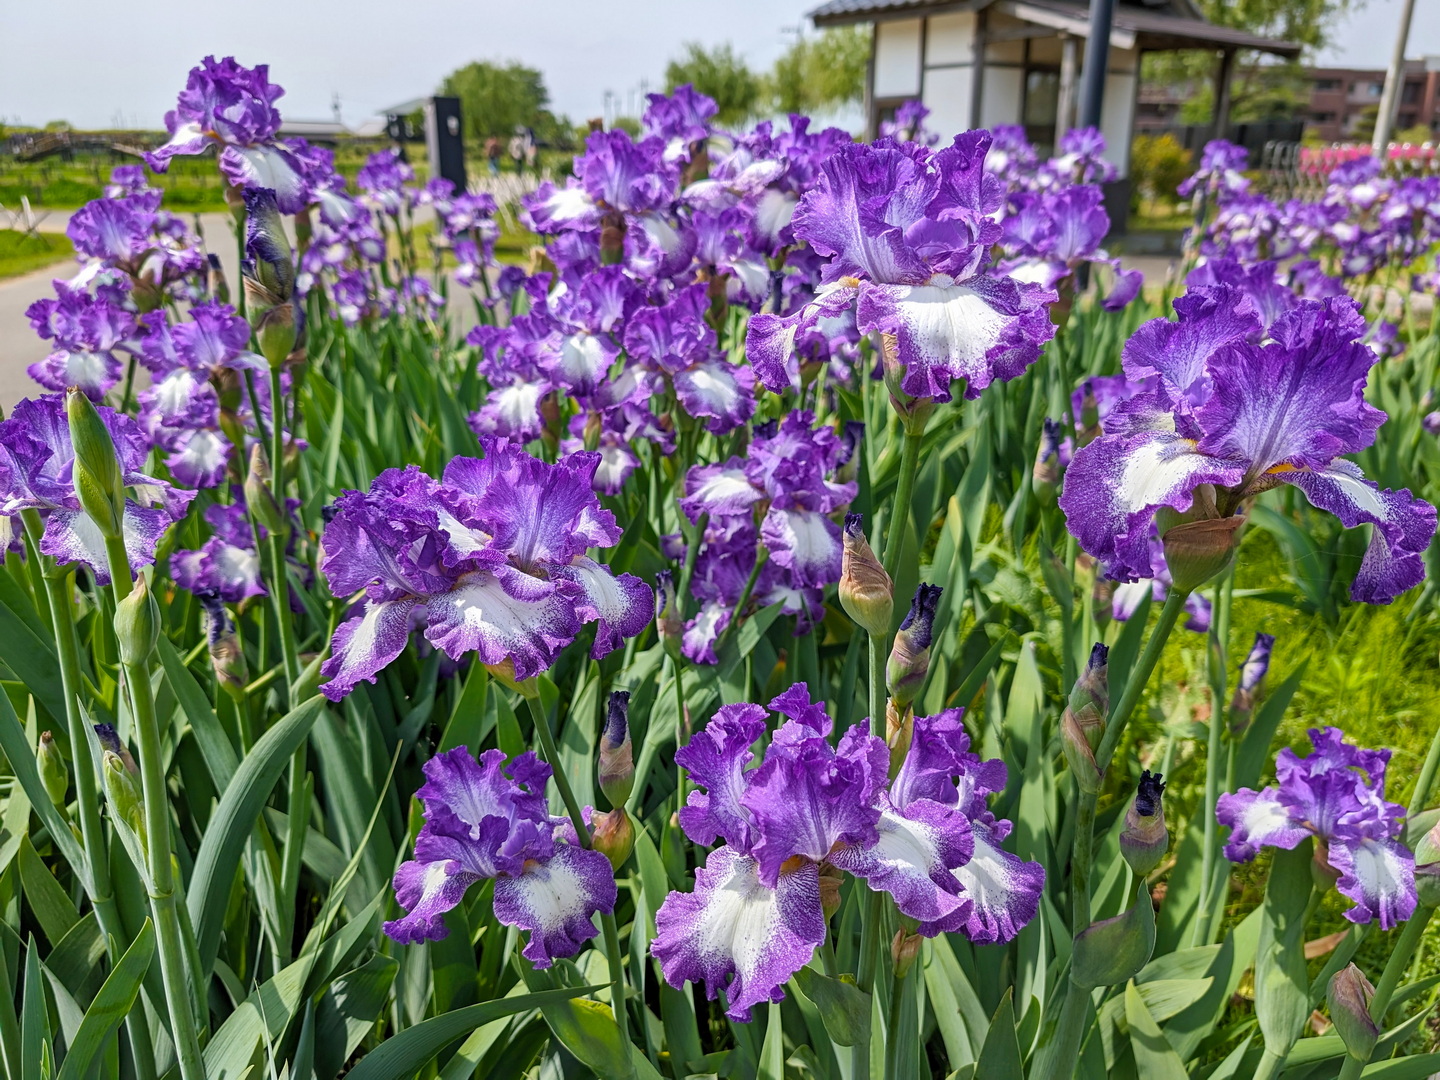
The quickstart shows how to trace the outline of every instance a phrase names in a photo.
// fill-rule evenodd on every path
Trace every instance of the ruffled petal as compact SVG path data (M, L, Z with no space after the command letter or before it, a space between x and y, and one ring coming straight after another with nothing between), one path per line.
M1277 473L1281 479L1301 489L1313 505L1334 514L1349 529L1368 522L1373 525L1371 540L1350 592L1353 600L1371 603L1387 603L1425 579L1423 555L1436 531L1436 511L1433 506L1412 496L1408 489L1382 491L1351 462L1339 458L1320 470L1287 470Z
M595 641L591 653L592 658L599 659L620 647L626 639L635 637L649 625L655 606L654 595L650 587L634 575L626 574L614 575L608 568L584 556L577 556L569 566L557 567L552 570L552 577L572 582L579 588L581 595L576 601L575 612L583 623L597 622Z
M328 680L320 689L332 701L342 700L361 680L374 683L379 672L400 655L408 641L412 616L418 603L414 597L390 601L366 601L361 615L348 620L337 628L331 644L331 655L322 665L320 674Z
M222 172L233 186L267 188L275 191L278 208L282 213L294 214L304 210L308 200L307 186L295 160L287 151L275 146L256 145L251 147L229 146L221 153L219 163Z
M456 660L473 649L484 664L499 664L512 659L517 679L526 679L547 670L561 650L577 635L580 625L571 602L556 589L542 599L531 601L515 598L492 572L482 571L464 576L454 588L429 599L426 638Z
M599 852L561 842L550 859L528 862L518 877L503 877L496 879L493 910L501 923L531 932L522 954L540 968L549 967L554 959L575 956L586 941L598 935L594 914L613 912L618 892L609 860Z
M971 906L933 926L922 924L918 932L930 937L940 931L960 931L976 944L992 944L1011 941L1037 913L1045 879L1044 868L1038 863L1024 861L1003 849L991 827L972 821L974 852L970 860L953 872L961 887L961 895L971 901Z
M1270 787L1258 792L1245 787L1234 793L1221 794L1217 803L1216 812L1218 822L1231 828L1231 834L1224 848L1225 857L1233 862L1247 862L1254 858L1261 847L1268 846L1291 850L1311 834L1308 830L1294 822L1288 808L1281 802L1277 789Z
M79 562L89 567L98 585L108 585L111 580L104 538L95 522L85 511L60 508L52 511L46 519L46 526L39 545L41 552L53 556L62 564ZM131 570L136 572L155 561L155 553L161 538L174 520L165 510L144 508L127 499L123 522L123 536Z
M1388 930L1412 917L1417 905L1413 854L1399 841L1383 838L1341 839L1333 840L1328 849L1329 863L1342 874L1337 883L1337 889L1355 903L1343 914L1354 923L1365 923L1377 918L1383 930Z
M449 933L442 916L463 901L466 890L478 879L477 875L461 870L453 860L441 859L433 862L405 861L396 871L393 881L397 903L407 911L400 919L386 922L382 926L386 934L401 944L419 944L428 940L443 940Z
M771 558L777 566L790 570L797 586L823 586L839 581L842 559L842 542L840 529L827 515L811 510L783 509L773 506L767 512L761 528L761 538L770 552Z
M690 792L686 806L679 810L678 821L687 836L698 845L709 846L720 836L730 845L748 850L752 839L750 813L740 804L751 774L746 769L755 758L750 748L766 729L766 710L752 702L721 706L706 725L675 753L675 763L685 769L696 789Z
M685 477L685 496L677 501L692 523L697 522L701 514L708 513L714 518L748 513L751 507L765 497L764 492L751 482L743 462L735 457L724 463L691 468Z
M966 379L965 397L974 399L993 381L1015 378L1039 357L1042 345L1055 334L1046 306L1056 295L1039 287L1010 280L977 277L958 284L939 274L927 285L863 285L860 294L857 325L862 332L878 331L896 335L898 361L906 368L901 387L910 395L948 401L953 379Z
M966 918L961 909L970 905L952 871L971 859L975 845L969 820L958 809L927 800L918 800L901 811L886 807L877 824L878 838L871 846L850 846L831 853L828 862L865 880L873 887L892 895L901 914L933 924L951 917Z
M706 429L715 434L725 434L747 421L755 410L754 386L755 374L751 368L732 364L722 359L697 364L673 375L674 388L681 405L691 416L707 418Z
M826 933L820 898L818 868L810 862L780 875L773 890L760 882L756 860L725 845L709 853L705 867L697 870L694 892L671 892L655 915L657 935L651 947L669 984L678 989L686 982L703 983L708 997L714 1000L723 989L727 997L727 1015L740 1022L749 1021L753 1005L784 1000L783 984L811 959Z
M1065 475L1064 489L1059 501L1072 532L1085 550L1102 561L1109 575L1125 582L1154 576L1149 541L1156 512L1162 505L1182 512L1192 506L1194 488L1206 483L1228 486L1236 484L1244 477L1241 466L1199 454L1195 441L1179 437L1173 430L1149 430L1127 435L1103 435L1079 451Z

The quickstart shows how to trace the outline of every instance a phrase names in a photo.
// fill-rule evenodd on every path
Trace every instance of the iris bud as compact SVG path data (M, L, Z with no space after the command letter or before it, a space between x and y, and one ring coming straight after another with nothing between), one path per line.
M1060 462L1061 428L1058 422L1047 417L1043 422L1042 431L1032 475L1035 493L1042 503L1048 504L1053 497L1061 476Z
M96 737L101 746L103 751L107 751L119 757L132 776L136 778L139 774L138 766L128 748L122 743L114 726L107 723L93 725Z
M1333 975L1327 989L1327 1000L1330 1016L1336 1030L1351 1056L1367 1061L1378 1039L1379 1029L1370 1012L1370 1004L1374 994L1374 987L1353 962Z
M1061 719L1062 748L1071 770L1081 790L1089 795L1099 792L1102 776L1093 755L1103 739L1108 709L1108 647L1098 641L1093 647L1085 672L1076 681Z
M680 655L685 623L679 612L673 572L661 570L656 577L656 589L657 605L656 624L657 634L667 654L673 659L677 659Z
M69 770L50 731L41 732L36 754L37 766L43 785L55 806L63 811L66 803L66 795L69 783Z
M159 612L146 577L142 574L137 578L130 594L117 604L114 625L120 661L127 666L143 665L154 651L159 635Z
M272 470L263 448L258 442L251 447L249 466L243 488L247 507L254 521L262 527L270 536L286 536L287 523L271 491Z
M1135 901L1125 913L1114 918L1093 923L1076 937L1072 954L1072 980L1084 988L1122 984L1139 973L1149 961L1155 945L1155 917L1153 903L1146 885L1143 881L1138 884Z
M1164 507L1156 514L1167 566L1175 588L1185 592L1193 591L1223 573L1232 562L1238 543L1238 532L1245 519L1238 516L1220 517L1215 506L1213 490L1210 485L1202 485L1196 490L1193 508L1183 514Z
M1440 823L1438 823L1420 839L1414 850L1416 887L1419 903L1427 907L1440 906Z
M66 396L67 419L74 454L73 475L77 496L83 508L106 539L116 539L122 537L125 498L123 478L115 446L109 430L96 408L82 391L71 387Z
M1239 736L1247 729L1267 673L1275 640L1274 636L1263 632L1257 634L1251 651L1241 668L1238 684L1232 698L1230 723L1232 735Z
M212 594L198 597L207 615L207 630L208 650L217 681L221 687L237 701L243 699L245 686L248 682L248 669L243 650L236 633L235 628L219 598Z
M623 807L617 806L615 810L594 816L592 827L592 843L594 848L604 854L610 862L614 870L618 871L633 851L635 834L633 823Z
M902 979L909 973L918 955L923 938L919 934L907 931L903 926L892 939L891 951L895 979Z
M139 867L143 868L148 865L148 848L142 796L132 773L120 756L107 750L102 757L102 775L104 788L111 807L111 816L117 832Z
M878 637L889 633L893 624L893 582L866 540L862 527L862 515L846 513L843 537L842 574L839 585L839 599L846 613L870 635Z
M892 698L887 704L886 719L886 743L890 750L890 763L889 774L892 780L897 776L910 750L913 739L914 714L910 707L899 708Z
M1164 817L1162 798L1165 785L1160 774L1144 770L1138 783L1136 793L1126 814L1119 842L1122 854L1130 868L1136 875L1142 877L1154 869L1163 858L1168 848L1169 836Z
M1079 420L1080 431L1078 442L1080 447L1086 446L1102 433L1098 410L1098 404L1092 383L1088 379L1083 387Z
M601 735L599 746L599 786L613 807L623 807L632 793L635 771L633 761L632 743L628 727L627 716L630 694L625 691L615 691L610 695L607 720Z
M882 333L880 337L883 375L893 407L902 420L907 434L921 434L935 406L933 398L926 397L916 398L905 392L901 386L907 369L898 357L898 339L894 333Z
M928 673L934 618L942 590L941 586L922 584L916 588L910 610L895 637L886 672L888 690L897 707L903 710L911 704L923 684Z
M282 365L294 347L298 337L300 316L293 303L295 276L293 257L273 189L247 187L244 192L247 220L246 257L241 266L247 305L246 310L261 352L274 369Z
M863 439L865 426L862 421L847 421L840 432L841 446L840 462L835 472L836 483L845 484L857 479L860 462L859 450Z

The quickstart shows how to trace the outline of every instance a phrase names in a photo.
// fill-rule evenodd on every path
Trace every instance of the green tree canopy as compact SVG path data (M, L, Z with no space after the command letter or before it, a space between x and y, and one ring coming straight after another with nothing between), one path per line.
M1204 15L1211 23L1302 45L1305 51L1301 60L1310 59L1328 44L1339 20L1350 11L1363 7L1365 0L1197 0ZM1291 117L1308 101L1308 87L1299 62L1275 63L1242 53L1232 83L1231 116L1236 122ZM1213 51L1147 53L1142 71L1145 81L1170 85L1189 84L1193 90L1180 116L1185 123L1206 123L1213 114L1213 74L1217 60Z
M451 73L441 85L440 94L459 98L466 135L472 142L491 136L508 137L518 124L534 129L542 139L557 124L547 109L549 95L541 72L514 61L506 63L475 61Z
M818 36L799 39L778 59L765 85L774 111L786 113L795 112L808 114L860 101L863 97L865 73L871 45L871 33L868 25L825 29Z
M755 113L762 100L762 81L734 51L729 42L708 50L699 43L691 42L686 45L683 55L667 64L665 74L667 92L689 82L696 90L713 98L718 106L717 121L723 124L739 123Z

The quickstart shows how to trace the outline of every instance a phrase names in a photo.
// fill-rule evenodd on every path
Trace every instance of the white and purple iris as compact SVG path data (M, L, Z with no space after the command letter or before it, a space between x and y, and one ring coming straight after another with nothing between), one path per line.
M1372 524L1372 538L1350 593L1354 600L1385 604L1424 578L1423 554L1436 530L1436 509L1405 491L1381 490L1344 457L1369 447L1386 415L1364 401L1363 390L1376 355L1361 341L1367 326L1355 303L1347 298L1302 301L1270 323L1262 344L1260 318L1227 286L1198 289L1176 304L1179 321L1151 320L1126 345L1123 362L1128 379L1154 379L1153 386L1116 405L1105 422L1105 433L1078 452L1067 470L1061 504L1075 538L1118 581L1154 576L1149 543L1159 509L1227 517L1238 512L1248 498L1284 482L1300 488L1313 505L1336 515L1345 527Z
M1287 747L1276 756L1276 784L1257 791L1246 789L1220 796L1216 810L1218 821L1232 829L1224 853L1233 862L1250 862L1262 847L1292 849L1312 835L1323 846L1316 855L1339 874L1337 887L1353 904L1344 914L1352 922L1365 923L1375 919L1387 930L1411 917L1417 904L1413 854L1397 839L1403 831L1404 808L1384 798L1385 774L1391 751L1362 749L1345 742L1339 728L1310 729L1313 753L1303 758Z
M823 588L840 580L843 537L832 516L856 497L856 482L838 480L837 473L855 452L859 433L852 428L844 439L830 426L812 427L814 415L804 410L789 412L780 424L758 425L746 458L690 468L679 507L693 524L709 515L692 581L692 594L702 602L698 613L687 623L683 640L684 654L696 663L716 664L715 641L730 623L762 544L770 555L753 592L763 604L782 603L784 613L797 616L796 633L802 633L823 616ZM756 510L764 510L757 530Z
M506 764L503 750L486 750L478 762L464 746L431 757L424 767L426 781L415 794L424 805L425 821L415 841L414 858L401 864L394 877L395 898L406 914L384 924L385 933L400 943L415 944L448 936L443 916L459 904L472 883L494 879L493 911L499 922L530 933L522 954L539 968L549 967L554 959L574 956L597 932L594 915L612 913L618 893L608 858L563 839L568 819L549 816L544 791L552 770L530 751Z
M158 173L167 171L171 157L197 155L213 146L219 149L219 168L233 186L274 189L282 213L299 213L309 199L302 165L291 148L276 139L282 118L273 104L285 91L268 80L268 64L246 69L229 56L219 62L209 55L189 73L186 88L178 95L176 108L165 115L170 138L164 145L145 155L146 163Z
M854 306L858 332L894 335L896 361L903 367L902 389L913 397L949 401L952 380L964 378L966 398L976 398L990 382L1018 377L1039 355L1042 345L1055 333L1046 307L1057 295L1039 285L988 274L990 248L1001 238L1001 227L994 219L1005 201L1001 184L983 169L991 135L979 130L958 135L952 145L939 151L886 139L841 147L821 164L815 185L801 198L792 222L793 234L827 259L814 300L788 316L760 315L750 321L746 350L761 382L777 393L800 387L796 336Z
M22 400L0 427L0 515L10 516L28 508L39 511L46 525L38 548L62 564L79 563L88 567L98 585L109 584L110 578L104 535L82 507L73 482L74 454L63 395L56 394ZM171 524L182 519L196 492L181 490L141 472L150 448L135 420L103 405L96 408L108 430L117 452L123 483L134 494L125 501L122 525L124 542L132 571L153 563L160 540Z
M958 709L915 719L912 748L893 781L888 780L890 753L883 741L858 725L831 744L833 721L798 683L769 703L783 717L758 764L751 747L767 730L767 710L751 703L725 706L675 757L697 786L678 818L688 838L711 850L691 892L671 892L656 914L657 936L651 947L670 985L703 984L710 999L725 991L728 1016L744 1022L755 1004L784 999L783 984L810 960L826 933L821 878L844 871L893 896L901 913L918 921L922 936L958 930L977 943L1007 942L1035 915L1044 881L1044 869L1002 850L1011 825L994 817L984 800L1006 784L1005 766L971 754Z
M615 575L587 555L587 549L613 547L622 537L613 514L601 506L591 487L599 454L576 453L550 465L501 440L484 439L485 458L454 458L438 482L414 466L382 472L367 491L342 493L322 539L322 568L337 596L364 592L362 610L338 628L321 674L329 680L322 689L333 701L345 697L359 681L371 681L405 649L412 626L421 626L428 641L455 660L473 650L484 664L513 664L515 677L523 680L545 671L586 624L596 624L591 656L601 658L644 629L653 613L653 593L632 574Z

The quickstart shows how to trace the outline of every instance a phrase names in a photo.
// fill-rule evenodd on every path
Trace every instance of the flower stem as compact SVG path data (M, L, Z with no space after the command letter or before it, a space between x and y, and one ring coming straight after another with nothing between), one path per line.
M166 784L161 741L146 657L139 662L123 664L138 749L148 851L144 875L157 934L157 946L167 1007L182 1080L206 1080L199 1044L191 989L187 976L177 905L171 853L168 792ZM106 545L116 607L134 588L123 540L107 537Z
M887 1022L885 1054L885 1079L889 1080L900 1075L900 1067L901 1054L909 1051L909 1041L896 1037L904 1025L905 1011L910 987L908 974L895 974L892 980L892 984L889 1015Z
M1437 727L1425 759L1407 811L1407 817L1414 818L1424 807L1435 779L1437 768L1440 764L1440 727Z
M1371 1001L1369 1014L1383 1032L1385 1016L1394 993L1414 957L1415 951L1436 908L1424 905L1405 924L1391 953ZM1368 1053L1362 1057L1347 1055L1338 1080L1359 1080L1372 1055Z
M1221 787L1222 740L1226 725L1226 650L1234 572L1233 563L1218 582L1215 590L1214 615L1207 643L1211 708L1207 745L1203 819L1201 886L1191 945L1196 946L1209 944L1209 913L1213 900L1212 892L1217 844L1217 828L1216 809Z
M1095 755L1096 764L1103 776L1119 743L1125 728L1158 663L1168 639L1184 609L1188 593L1172 589L1143 653L1130 673L1121 697L1110 710L1104 735ZM1040 1050L1041 1058L1035 1076L1041 1080L1063 1080L1073 1075L1079 1056L1090 989L1080 985L1071 978L1055 1033L1049 1044ZM1076 813L1076 827L1071 856L1072 934L1077 936L1091 925L1090 880L1093 856L1093 832L1097 795L1082 793Z
M531 685L522 690L529 707L543 755L552 768L552 776L575 830L578 842L583 849L590 850L593 846L581 809L563 769L544 706L535 687ZM628 1046L631 1040L625 1002L625 979L617 925L613 914L602 914L601 919L604 943L611 980L612 1011L624 1043Z
M904 526L911 514L911 505L918 468L921 447L923 442L923 424L921 430L913 433L907 430L904 439L896 491L888 524L883 563L885 569L893 579L900 558Z
M72 572L50 566L42 573L56 644L70 740L82 841L89 865L86 885L111 963L116 963L129 939L122 926L113 893L104 834L100 816L96 770L79 698L83 684L78 661L78 645L71 594ZM154 1080L156 1072L148 1026L141 1011L133 1011L126 1021L137 1076L142 1080ZM26 527L32 529L38 546L40 525L37 511L24 511Z

